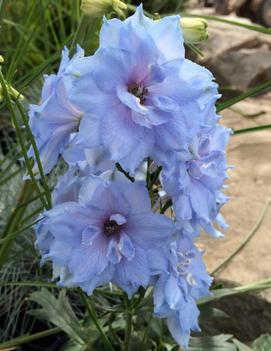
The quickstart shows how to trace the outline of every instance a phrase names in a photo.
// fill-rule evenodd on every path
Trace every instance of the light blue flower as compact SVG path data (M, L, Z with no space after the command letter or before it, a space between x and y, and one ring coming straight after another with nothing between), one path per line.
M82 182L78 195L68 199L68 201L54 206L52 210L44 213L44 218L36 229L37 240L36 245L40 251L44 261L51 260L60 276L59 284L63 286L79 286L89 294L98 286L111 282L119 286L130 296L141 286L147 287L152 276L167 270L167 262L164 249L174 232L175 227L172 221L163 215L154 214L151 209L149 196L144 182L138 181L132 183L120 173L106 172L99 176L90 176ZM76 191L69 190L69 194L76 194Z
M210 294L209 289L212 279L206 272L204 264L202 260L202 253L195 247L191 238L187 236L182 235L178 241L171 244L171 250L169 258L169 272L161 275L155 285L154 290L154 312L158 317L167 319L167 324L170 331L175 340L182 346L187 348L191 331L200 331L198 321L199 311L195 302L200 298Z
M219 213L221 206L226 202L227 198L222 196L221 192L224 182L227 177L227 172L228 166L226 160L226 154L225 149L232 130L225 128L220 125L216 125L212 130L198 134L189 148L190 152L189 158L187 158L187 153L174 153L167 160L164 168L162 172L162 181L165 191L172 197L174 209L179 227L192 234L197 235L201 227L214 236L221 236L222 234L212 226L212 222L215 221L224 229L227 227L222 217Z
M78 107L71 103L69 99L69 93L72 77L65 74L69 66L79 61L84 56L84 52L79 46L76 53L70 61L67 48L62 51L62 58L58 73L46 76L41 96L41 103L38 105L30 105L29 115L30 121L30 126L36 142L40 157L45 173L49 173L57 161L59 156L64 150L66 146L69 142L72 134L77 131L83 114ZM34 156L33 148L29 149L29 157ZM35 163L34 171L38 170Z
M71 65L66 74L75 78L72 80L71 101L89 116L82 121L75 143L80 148L93 148L101 146L108 150L112 160L120 162L122 167L133 174L144 159L150 156L159 162L161 155L166 156L172 150L187 150L192 136L200 130L202 122L202 112L210 103L213 107L218 96L217 86L213 81L213 76L208 70L184 58L183 39L179 22L179 16L170 16L158 21L151 20L144 16L142 7L139 7L134 15L123 22L116 19L105 21L100 33L100 47L94 56L83 58Z

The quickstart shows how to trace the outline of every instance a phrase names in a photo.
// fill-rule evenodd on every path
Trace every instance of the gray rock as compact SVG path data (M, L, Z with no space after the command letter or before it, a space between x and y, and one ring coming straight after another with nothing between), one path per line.
M202 44L202 49L204 56L200 63L209 68L214 74L221 86L231 87L233 90L242 91L271 79L271 40L270 36L242 28L233 26L219 22L209 21L209 38L206 42ZM226 17L240 22L240 18L231 17ZM246 23L250 22L247 20L242 20Z

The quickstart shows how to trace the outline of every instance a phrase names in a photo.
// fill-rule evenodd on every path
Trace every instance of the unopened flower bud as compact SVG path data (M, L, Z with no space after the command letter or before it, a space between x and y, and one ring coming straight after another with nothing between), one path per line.
M22 101L24 98L22 94L21 94L9 84L7 83L5 83L5 85L9 95L10 95L15 99L19 99L19 101ZM3 102L4 100L4 91L2 86L0 83L0 102Z
M0 55L0 66L3 62L4 64L4 59L2 55Z
M124 12L122 11L126 9L126 4L124 3L120 0L82 0L81 9L84 14L90 16L95 17L99 17L104 15L112 11L113 11L118 15L124 17Z
M207 29L208 27L208 23L206 20L199 18L181 18L180 22L184 37L184 39L185 43L190 44L197 44L207 39L208 37L208 33Z

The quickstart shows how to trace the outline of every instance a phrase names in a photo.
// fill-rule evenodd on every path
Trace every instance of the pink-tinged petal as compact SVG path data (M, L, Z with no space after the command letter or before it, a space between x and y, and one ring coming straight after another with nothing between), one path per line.
M121 85L118 85L116 89L118 97L123 104L135 112L141 114L143 119L147 112L148 114L148 109L143 105L140 103L140 99L135 96L128 91L128 89L129 87Z

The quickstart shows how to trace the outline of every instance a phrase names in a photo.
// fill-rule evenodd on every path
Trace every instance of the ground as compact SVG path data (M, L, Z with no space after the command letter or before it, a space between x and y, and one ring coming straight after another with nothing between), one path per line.
M211 239L205 235L201 242L206 252L205 258L208 269L212 271L217 265L241 243L256 222L266 202L271 199L271 131L266 130L252 133L248 133L232 136L228 149L228 162L236 167L229 172L228 188L226 192L231 198L230 202L226 205L222 211L230 226L228 231L223 239L215 240ZM271 257L270 253L271 243L271 205L258 231L248 244L217 276L222 279L230 280L239 283L247 283L262 279L270 278L271 272ZM234 111L230 109L223 113L222 123L235 129L245 128L265 124L271 124L271 108L270 103L271 93L234 105ZM263 293L271 300L271 290ZM261 112L260 116L255 114Z
M228 161L236 167L229 172L228 188L225 192L232 198L222 211L230 226L224 238L215 240L203 234L199 244L205 251L205 260L209 273L213 270L237 247L248 234L258 220L266 202L271 199L271 131L262 131L253 133L248 133L232 136L228 149ZM264 333L271 333L271 290L267 290L255 296L241 296L226 298L215 305L223 310L232 318L212 321L207 326L207 331L216 334L221 332L234 334L238 338L244 342L251 341ZM251 240L237 256L222 270L215 275L216 280L221 281L225 284L234 285L246 284L271 277L271 204L258 230ZM271 93L242 102L234 106L234 110L228 110L223 113L222 123L235 129L251 127L263 124L271 124L271 108L270 103Z

